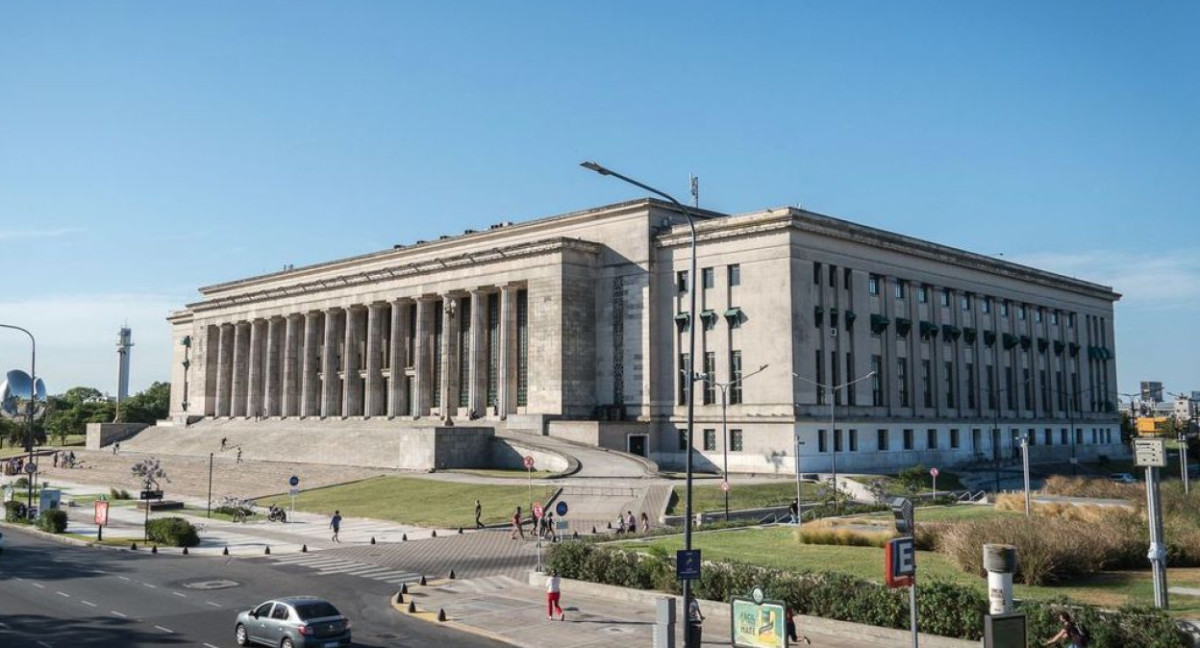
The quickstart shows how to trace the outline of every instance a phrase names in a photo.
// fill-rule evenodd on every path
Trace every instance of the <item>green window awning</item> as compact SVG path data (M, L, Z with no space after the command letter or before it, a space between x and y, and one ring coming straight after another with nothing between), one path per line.
M921 321L919 325L919 331L922 338L926 339L937 336L938 332L938 328L936 324L926 321Z
M896 318L895 322L897 335L906 336L911 329L912 321L906 318Z
M993 331L984 331L984 339L985 345L989 346L989 347L994 345L996 340L996 333Z
M1032 340L1030 336L1022 335L1020 338L1020 342L1022 349L1027 350L1032 346Z
M1054 341L1053 345L1054 347L1054 351L1056 355L1061 355L1066 346L1064 342L1060 341Z
M879 314L871 314L870 319L870 324L872 332L876 334L882 333L889 326L890 320L886 317Z
M1078 343L1070 342L1068 345L1069 353L1071 357L1076 357L1081 347Z
M741 321L743 314L743 310L739 307L732 307L724 311L723 315L727 320L734 321Z
M706 309L701 311L701 319L707 322L711 321L715 322L718 316L714 310L710 309Z
M689 313L683 312L679 312L674 317L676 325L681 331L686 330L690 324L690 317Z
M1006 350L1012 349L1020 343L1019 339L1014 335L1005 332L1002 336L1002 340L1003 348Z
M1049 345L1049 341L1044 338L1038 338L1037 343L1037 347L1039 352L1044 352L1048 349Z
M949 340L957 340L960 336L961 332L958 327L948 324L942 324L942 334L944 339Z
M963 327L962 332L963 339L966 344L971 345L975 343L977 337L977 333L976 329L969 327Z

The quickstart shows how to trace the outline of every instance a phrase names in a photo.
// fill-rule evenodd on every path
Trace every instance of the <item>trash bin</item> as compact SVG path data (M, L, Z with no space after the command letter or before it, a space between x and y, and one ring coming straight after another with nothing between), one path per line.
M691 622L687 623L685 645L688 648L700 648L702 641L702 623L696 623Z

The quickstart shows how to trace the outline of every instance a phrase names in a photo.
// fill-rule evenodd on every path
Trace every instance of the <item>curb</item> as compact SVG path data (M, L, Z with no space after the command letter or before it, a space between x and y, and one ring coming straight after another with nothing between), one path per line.
M415 605L415 600L411 598L408 601L414 603L415 612L409 613L407 607L408 603L398 603L396 593L388 597L389 604L395 612L439 626L449 627L459 631L491 639L504 644L516 646L523 646L523 644L516 642L511 638L470 625L459 623L451 616L447 614L444 621L438 621L437 613L422 609ZM425 588L434 587L449 582L448 578L447 579L427 580ZM410 597L419 591L422 586L413 583L407 586Z

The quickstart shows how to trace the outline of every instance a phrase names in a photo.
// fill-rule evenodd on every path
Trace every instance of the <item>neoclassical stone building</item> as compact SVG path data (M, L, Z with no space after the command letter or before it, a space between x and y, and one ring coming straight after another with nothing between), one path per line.
M1041 458L1120 453L1113 332L1113 304L1119 297L1111 288L788 207L732 216L696 209L699 277L689 277L690 247L685 217L668 203L639 200L520 223L506 223L351 258L201 288L202 299L169 316L176 346L172 363L172 415L177 422L241 419L292 422L299 429L333 419L377 427L489 426L502 431L552 435L647 456L666 466L681 464L687 444L684 407L687 328L697 326L697 370L712 379L696 383L695 448L700 469L717 469L727 458L730 472L825 472L835 460L841 470L889 470L916 463L942 465L1013 457L1018 437L1029 437ZM722 431L721 387L766 365L761 372L727 388L727 434ZM698 313L688 313L691 290L698 290Z

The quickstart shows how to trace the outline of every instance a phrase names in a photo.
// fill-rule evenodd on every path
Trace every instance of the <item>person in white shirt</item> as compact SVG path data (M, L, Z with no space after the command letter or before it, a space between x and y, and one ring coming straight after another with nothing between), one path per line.
M555 609L558 612L560 621L565 620L565 615L560 605L561 587L561 580L556 569L551 574L546 583L548 620L552 620Z

